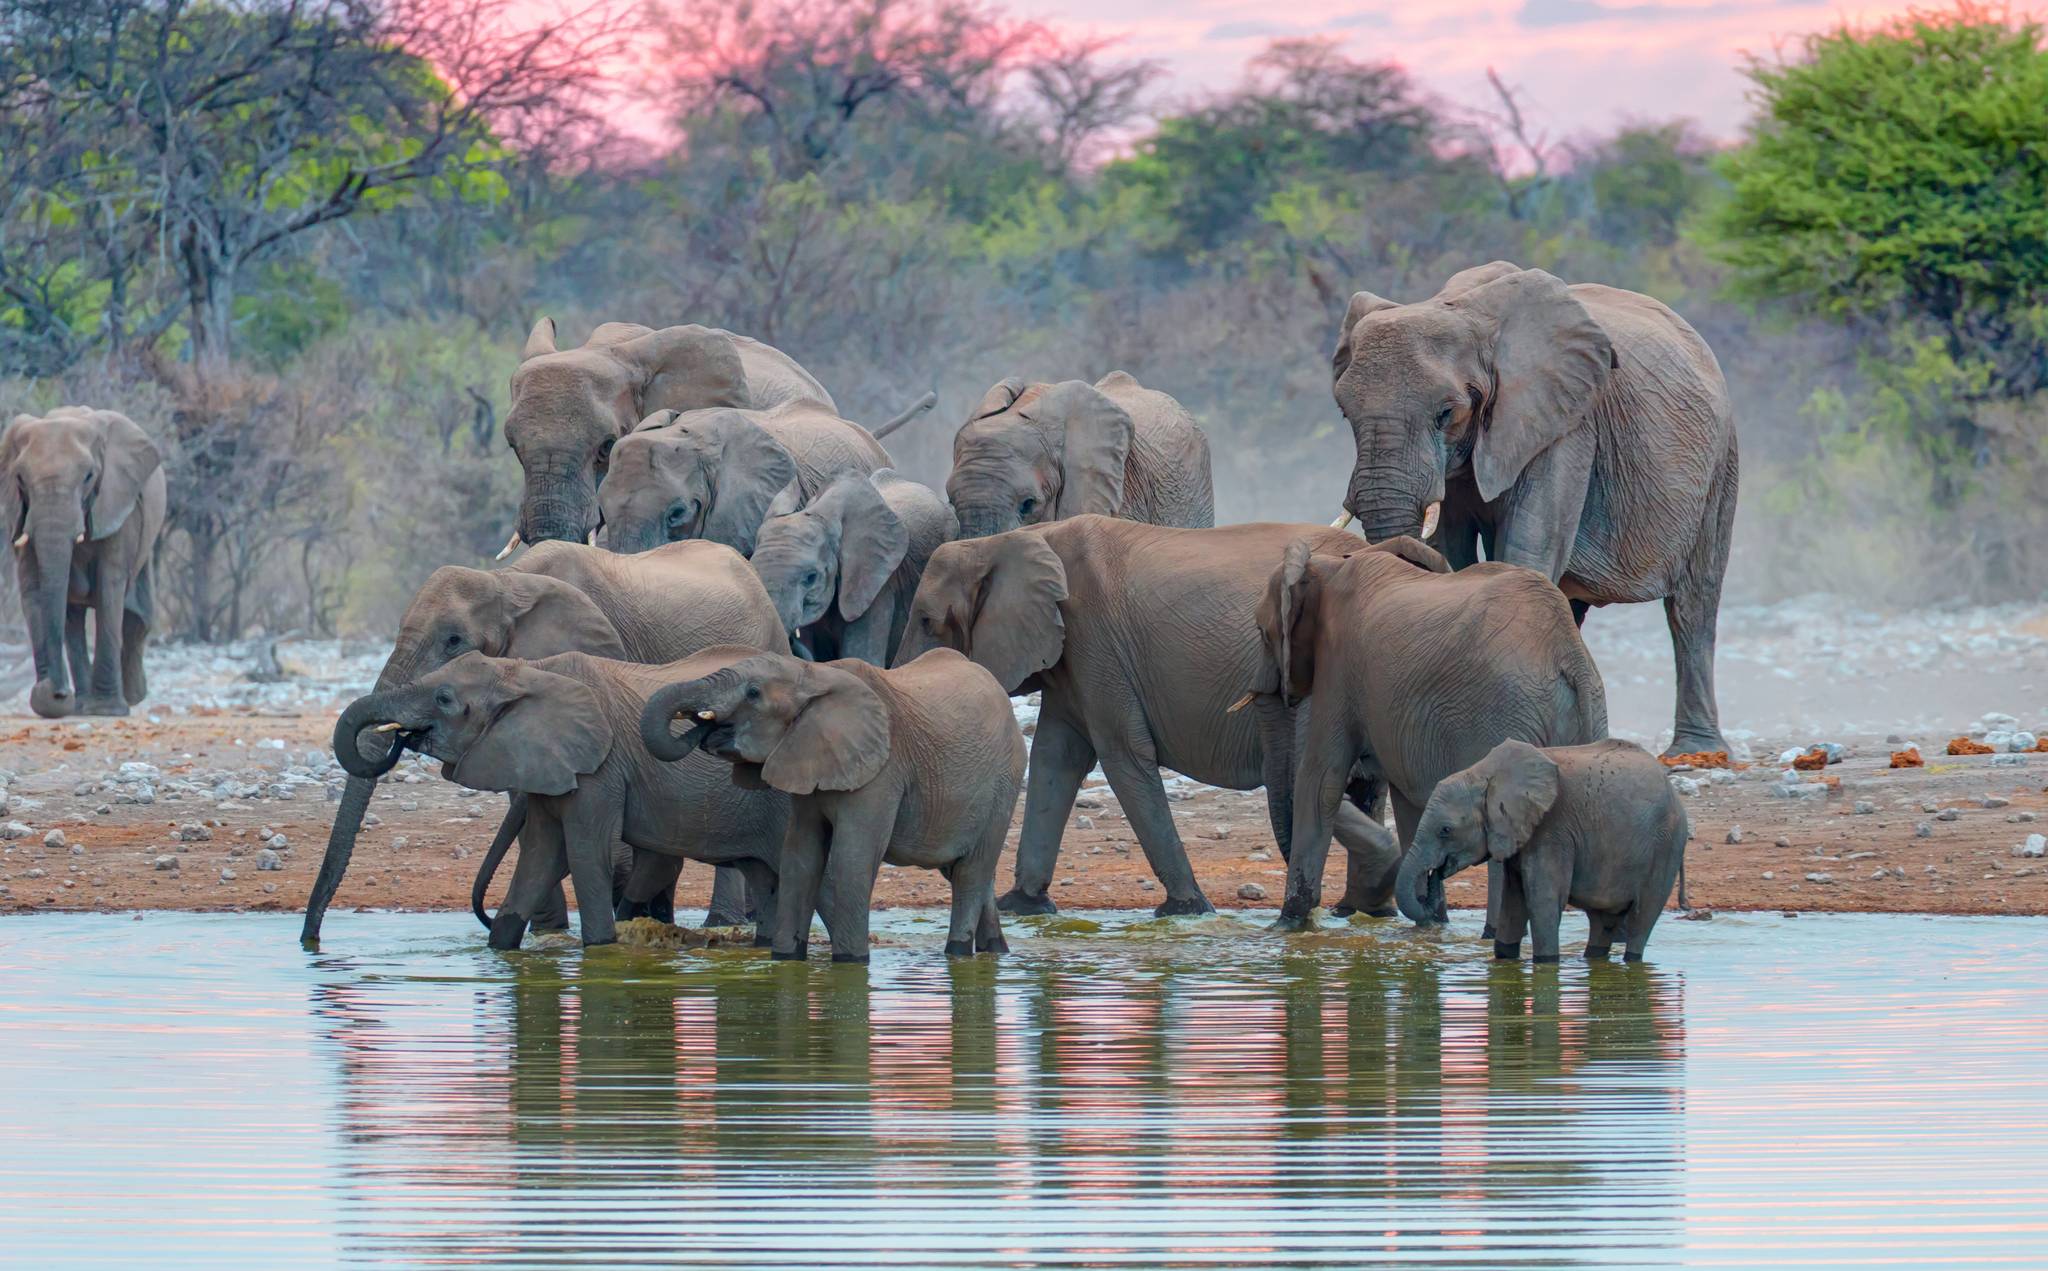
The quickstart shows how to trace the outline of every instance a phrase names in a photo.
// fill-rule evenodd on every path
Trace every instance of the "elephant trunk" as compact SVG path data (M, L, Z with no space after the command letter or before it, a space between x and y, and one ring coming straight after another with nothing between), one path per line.
M691 728L679 737L671 732L671 721L683 714L695 715L709 701L712 676L701 679L664 686L651 695L642 712L640 723L642 741L648 752L664 762L677 762L694 752L714 727L711 721L696 720Z
M586 460L543 454L527 460L525 488L518 520L519 536L528 544L549 540L584 543L596 527L596 479Z
M1418 925L1429 926L1443 921L1443 899L1440 860L1436 854L1423 846L1420 834L1402 859L1395 886L1396 903L1402 914Z
M402 755L403 748L394 737L389 740L379 737L371 743L381 749L375 755L366 755L362 748L362 734L374 727L389 732L400 732L384 727L393 723L406 724L419 717L419 692L416 688L370 693L352 703L339 717L333 734L333 747L337 761L351 776L373 781L388 773Z
M528 801L525 793L510 795L507 811L496 836L480 864L473 884L471 897L473 914L487 930L492 929L494 920L485 910L485 900L489 887L504 856L524 825L527 815Z
M1022 524L1013 511L1000 504L972 504L965 506L956 506L960 527L960 539L970 539L988 537L1018 528Z
M30 702L37 715L53 718L69 715L75 708L77 686L72 683L64 639L72 561L77 540L84 530L83 508L73 499L54 491L37 491L31 497L26 523L29 542L25 550L34 553L36 588L27 596L37 680Z
M350 772L330 832L329 840L307 906L300 940L307 948L317 947L326 910L344 877L377 781L375 776L355 775L347 760L340 760L341 746L337 746L338 761ZM349 735L348 750L380 775L396 763L400 748L388 734L372 734L365 740L357 729ZM378 677L376 688L380 694L412 679L419 660L419 646L417 642L396 647Z

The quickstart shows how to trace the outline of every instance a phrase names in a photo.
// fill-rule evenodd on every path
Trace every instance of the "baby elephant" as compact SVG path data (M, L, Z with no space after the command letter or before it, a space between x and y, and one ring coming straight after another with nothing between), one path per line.
M1498 744L1483 760L1438 782L1419 822L1397 899L1402 912L1419 924L1437 921L1444 878L1486 860L1505 866L1499 930L1518 933L1527 918L1538 963L1559 960L1559 920L1567 902L1586 911L1590 925L1586 957L1605 960L1617 935L1625 936L1627 961L1639 961L1676 879L1684 907L1683 858L1689 831L1687 818L1661 764L1638 746L1617 740L1542 749L1511 739ZM1520 944L1495 941L1496 957L1518 958Z
M645 747L659 759L680 760L699 748L734 764L734 784L771 787L796 796L781 861L772 955L780 960L804 958L812 913L823 911L835 962L866 962L869 955L868 909L881 863L937 868L953 887L947 955L1005 951L992 882L1023 777L1026 750L1006 693L989 672L951 650L934 650L898 669L885 670L857 660L811 663L774 653L753 656L701 678L670 685L652 694L640 719ZM671 726L675 720L690 726L679 736Z

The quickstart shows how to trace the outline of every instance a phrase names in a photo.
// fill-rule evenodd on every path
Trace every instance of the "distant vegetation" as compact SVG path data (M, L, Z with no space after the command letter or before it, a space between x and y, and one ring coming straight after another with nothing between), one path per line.
M890 441L903 467L938 482L961 413L1001 376L1094 377L1119 366L1187 401L1216 443L1220 517L1334 514L1351 442L1329 396L1327 353L1350 291L1422 298L1458 268L1497 257L1657 295L1698 325L1720 355L1738 403L1745 471L1735 597L1833 589L1901 602L1959 596L2038 598L2048 581L2048 409L2048 65L2040 28L1976 7L1817 36L1751 68L1757 117L1740 145L1722 151L1678 120L1553 144L1507 85L1469 107L1432 100L1400 67L1355 60L1327 42L1277 41L1249 64L1238 89L1189 102L1111 43L1060 37L975 0L711 0L518 31L511 0L13 0L0 18L0 377L0 412L81 400L123 408L165 442L175 508L160 590L173 630L219 639L259 630L382 630L435 564L485 560L510 531L519 474L496 429L517 347L535 315L553 313L570 341L603 319L720 324L783 346L819 375L856 419L881 420L932 387L941 409ZM624 90L674 121L672 146L615 136L604 116ZM594 78L627 44L660 56L628 86Z

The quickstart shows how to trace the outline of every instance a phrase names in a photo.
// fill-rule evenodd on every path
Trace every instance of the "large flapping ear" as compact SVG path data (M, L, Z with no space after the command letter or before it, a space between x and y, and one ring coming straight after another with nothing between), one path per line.
M138 504L149 476L161 468L161 456L156 446L136 423L120 412L98 410L91 413L92 444L101 474L93 495L88 534L92 539L104 539L118 531Z
M1503 861L1522 849L1556 801L1559 785L1559 769L1555 762L1537 748L1518 740L1502 741L1482 762L1479 768L1485 779L1484 819L1488 857Z
M16 414L0 431L0 532L0 537L10 541L20 532L23 510L20 501L20 484L13 471L18 458L25 432L20 426L34 418L25 414Z
M1509 487L1532 459L1582 423L1614 366L1615 352L1607 333L1559 278L1540 270L1524 270L1496 278L1463 294L1453 304L1491 319L1493 326L1493 383L1486 420L1475 445L1471 467L1481 498L1490 503Z
M662 408L686 411L715 407L752 408L753 399L736 340L728 333L694 324L664 328L619 345L618 354L639 369L643 377L637 402L643 415Z
M471 708L492 710L491 723L452 767L452 780L473 789L547 795L565 794L576 788L580 777L596 771L610 751L611 737L597 695L581 681L522 662L507 662L501 667L498 700L478 703Z
M804 664L795 689L797 712L779 743L762 765L761 776L771 787L803 796L819 790L855 790L875 779L888 759L891 741L888 711L878 695L857 675L835 667Z
M587 594L562 580L544 575L504 570L491 575L500 585L513 628L503 656L531 660L575 651L616 660L630 660L619 632Z
M1452 572L1445 558L1432 547L1412 536L1402 535L1380 541L1364 549L1392 555L1429 572L1444 574Z
M1314 648L1318 626L1321 579L1313 564L1311 541L1305 537L1289 542L1280 565L1269 581L1268 596L1261 614L1263 633L1275 671L1277 690L1291 703L1311 695L1314 679Z
M683 431L707 441L714 452L711 504L703 519L702 537L729 545L744 556L752 556L760 527L777 497L798 475L794 459L763 427L735 410L722 410L698 416L680 425Z
M1132 417L1104 393L1084 381L1070 380L1047 389L1035 404L1036 418L1063 431L1061 484L1056 520L1091 513L1114 516L1122 507L1125 471L1134 432Z
M834 481L812 505L821 514L837 519L839 551L837 603L841 616L851 622L866 613L909 551L909 531L869 479L849 474Z
M1068 597L1064 564L1039 531L1013 531L987 539L981 555L987 570L979 589L979 602L969 627L968 657L989 671L1008 692L1014 692L1027 678L1059 662L1064 650L1064 621L1060 606Z
M1026 383L1019 377L1007 377L990 388L968 416L968 422L996 415L1010 408L1024 391Z
M1332 382L1342 377L1352 361L1352 336L1357 323L1368 314L1381 310L1399 307L1396 303L1365 291L1358 291L1351 297L1342 320L1339 337L1332 354Z
M1449 278L1433 299L1441 301L1447 301L1492 281L1521 271L1521 266L1502 260L1495 260L1482 265L1462 270Z
M520 354L522 362L535 357L558 352L556 323L551 317L543 316L536 321L529 334Z

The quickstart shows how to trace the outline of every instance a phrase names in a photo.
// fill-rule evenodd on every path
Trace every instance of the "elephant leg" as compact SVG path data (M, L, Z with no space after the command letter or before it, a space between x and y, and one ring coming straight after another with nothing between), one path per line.
M1625 960L1631 962L1642 961L1649 937L1663 912L1661 900L1639 898L1628 912L1617 919L1616 926L1626 932Z
M683 858L654 852L629 849L629 866L625 879L618 886L618 899L613 915L620 920L645 917L673 923L672 899L674 887L683 867ZM671 899L667 917L661 913L664 897Z
M615 942L613 847L619 841L623 808L616 791L584 788L570 800L563 831L571 879L575 888L582 941L585 946L608 944Z
M1534 963L1556 963L1560 957L1560 924L1566 900L1562 881L1549 878L1543 870L1526 868L1507 872L1519 876L1519 890L1525 910Z
M1621 927L1624 914L1600 911L1588 911L1589 934L1584 956L1589 961L1606 961L1610 956L1613 939Z
M1339 804L1334 823L1335 838L1346 850L1346 885L1343 900L1331 911L1337 916L1361 913L1374 917L1393 917L1399 914L1392 897L1402 854L1398 840L1379 821L1348 800Z
M765 861L755 858L746 858L734 865L745 881L754 905L755 936L752 943L754 947L769 947L772 942L772 934L785 899L776 870ZM811 912L807 909L800 916L798 930L807 933Z
M1576 542L1590 483L1597 444L1594 428L1584 426L1568 434L1531 461L1498 503L1493 559L1534 569L1556 582L1563 577Z
M122 682L123 622L127 589L124 579L116 579L110 562L103 560L98 563L93 590L94 643L91 679L79 681L84 711L99 715L124 716L129 713Z
M1665 754L1727 750L1727 743L1720 730L1714 682L1714 664L1720 594L1729 551L1738 481L1732 444L1730 454L1709 493L1709 514L1692 557L1664 605L1673 644L1677 687L1672 742Z
M65 615L65 650L70 670L74 694L79 701L77 713L88 713L87 701L92 695L92 662L86 633L87 611L83 605L67 604Z
M983 901L981 916L977 926L975 939L978 952L1000 954L1006 954L1010 951L1003 933L991 882L989 890Z
M143 654L153 609L149 569L146 563L136 576L123 609L122 676L124 698L132 707L147 698L148 686Z
M706 927L742 926L755 919L744 873L734 866L720 866L715 869L712 892L704 923Z
M894 828L898 809L893 802L885 808L842 807L840 816L829 824L825 839L825 855L820 904L828 930L833 962L866 963L869 959L869 917L874 881Z
M1500 926L1497 930L1514 932L1516 938L1511 941L1501 940L1497 934L1494 939L1494 950L1496 959L1513 960L1520 958L1521 933L1528 924L1528 908L1520 871L1503 871L1501 885L1494 890L1499 897L1498 909Z
M550 891L537 902L535 907L528 915L534 931L567 931L569 924L567 895L558 880ZM526 849L525 835L521 834L520 849L523 858Z
M1102 758L1103 769L1145 853L1148 863L1166 892L1166 900L1155 908L1155 916L1208 913L1214 910L1200 889L1175 825L1156 760L1150 753L1136 754L1122 748Z
M1042 708L1031 746L1018 852L1012 889L998 900L998 907L1008 912L1032 914L1058 911L1048 891L1065 827L1071 816L1080 784L1097 759L1095 748L1077 723L1059 712Z
M1335 822L1350 776L1353 750L1339 750L1336 762L1298 764L1293 802L1295 819L1288 869L1288 882L1281 912L1281 926L1301 927L1320 903L1322 879ZM1329 747L1310 741L1302 747L1304 756L1329 755Z
M489 944L494 949L518 949L533 914L551 898L561 897L560 883L567 869L560 824L551 817L530 807L527 822L520 835L520 849L509 889L492 923Z
M826 836L830 831L815 807L804 801L794 811L781 853L779 878L780 892L775 925L769 936L774 960L805 960L812 918L817 909L826 860Z
M949 880L952 888L951 922L947 950L948 956L972 956L983 942L984 916L990 907L996 870L1007 827L998 816L992 816L978 839L953 866Z

